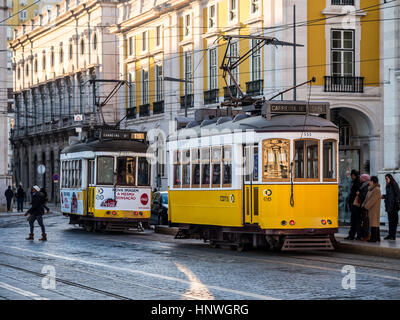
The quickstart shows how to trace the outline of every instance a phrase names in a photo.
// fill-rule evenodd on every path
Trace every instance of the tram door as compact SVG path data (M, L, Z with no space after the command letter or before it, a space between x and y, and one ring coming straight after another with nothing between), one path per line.
M88 160L88 168L87 173L88 173L86 190L87 190L86 207L87 208L86 212L89 212L93 213L94 211L94 196L95 186L94 182L95 172L95 160Z
M259 185L257 185L259 172L258 167L258 144L250 146L243 146L243 153L244 157L243 168L243 181L244 183L243 188L244 196L243 194L244 204L243 210L244 220L244 224L253 224L258 223L259 209Z

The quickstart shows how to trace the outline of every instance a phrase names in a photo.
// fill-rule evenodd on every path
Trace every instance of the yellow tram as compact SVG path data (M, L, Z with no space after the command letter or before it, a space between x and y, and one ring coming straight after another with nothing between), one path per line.
M70 224L78 224L88 231L103 230L123 231L133 227L141 229L147 225L150 217L151 208L152 172L149 160L151 156L147 152L147 145L144 133L115 130L101 130L98 138L75 144L65 148L61 154L61 174L60 179L61 183L60 196L62 213L70 218Z
M258 112L254 112L258 106L247 106L239 113L221 109L197 111L195 120L169 137L168 142L169 161L169 220L171 225L179 227L178 238L201 238L213 245L227 244L240 250L247 246L268 246L275 249L287 250L308 249L334 249L334 234L338 229L338 128L329 119L329 104L325 103L291 101L264 101Z

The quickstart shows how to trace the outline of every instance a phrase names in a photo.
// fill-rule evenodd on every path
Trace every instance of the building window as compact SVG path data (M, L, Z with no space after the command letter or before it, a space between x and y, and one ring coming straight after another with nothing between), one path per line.
M237 0L229 0L229 21L231 22L237 19Z
M192 52L187 51L186 53L185 51L185 58L184 62L185 68L185 80L190 81L192 81L192 75L193 65ZM189 82L185 82L186 92L186 94L191 94L193 90L193 84Z
M149 102L149 84L148 71L146 70L142 70L142 104L148 104Z
M189 36L191 33L191 18L190 14L187 14L185 17L185 36Z
M217 49L215 48L211 48L213 49L209 49L209 80L210 78L209 84L209 88L210 90L219 88L218 87L218 75L217 56Z
M252 77L252 81L260 80L262 78L261 74L262 70L261 66L262 66L261 60L262 62L261 49L257 49L259 50L254 51L252 55L252 64L251 69L252 67L251 73ZM252 39L252 46L253 48L258 45L261 41L262 40Z
M22 22L23 21L27 20L27 11L25 10L23 10L19 12L19 18Z
M156 101L162 101L163 99L163 69L162 65L156 65Z
M262 177L263 181L289 181L290 159L290 141L285 139L269 139L263 140L262 147Z
M253 14L258 12L259 10L259 1L261 0L251 0L251 13Z
M60 63L63 63L63 54L64 56L63 48L61 45L60 48L59 57Z
M129 37L128 44L128 50L129 56L135 55L134 54L134 37Z
M239 55L238 45L238 41L237 41L230 43L230 48L229 52L230 56L231 64L235 63L238 59ZM232 70L232 74L236 82L238 82L239 78L239 70L238 66ZM234 85L234 82L232 78L230 78L230 85Z
M354 6L354 0L331 0L331 4L334 5L343 5L350 6L348 5Z
M69 45L69 58L71 61L73 54L73 46L71 42Z
M38 71L38 63L37 58L35 58L34 65L34 72L37 73Z
M146 51L147 49L147 31L143 31L145 32L142 32L142 51Z
M216 5L214 4L210 6L209 7L209 22L208 27L211 28L215 28L216 26Z
M93 37L93 46L94 50L97 50L97 34L95 33Z
M51 51L51 58L50 56L51 60L51 67L54 67L54 51Z
M45 70L46 66L46 58L45 53L43 53L42 62L42 69Z
M161 26L157 26L156 29L156 46L160 46L161 44Z
M295 179L310 179L315 181L319 181L319 140L295 140Z
M27 62L26 67L26 76L29 76L29 66Z
M332 39L331 43L332 45L331 52L332 72L332 76L345 76L350 77L354 76L354 30L332 30Z
M131 108L135 107L136 105L135 96L136 98L135 89L135 79L134 74L133 72L129 72L128 77L128 84L129 82L128 91L128 107Z
M81 49L81 55L85 54L84 53L84 39L81 39L80 45Z

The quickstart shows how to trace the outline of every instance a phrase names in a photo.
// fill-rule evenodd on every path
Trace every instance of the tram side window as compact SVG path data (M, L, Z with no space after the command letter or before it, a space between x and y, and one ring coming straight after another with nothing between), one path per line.
M263 140L262 149L262 177L263 181L288 181L289 177L290 163L289 165L290 157L289 155L290 151L290 141L285 139L269 139Z
M72 166L72 161L68 161L68 187L71 188L72 186L72 173L73 175Z
M173 162L174 160L173 171L173 183L174 187L180 187L181 185L181 172L180 167L181 169L180 162L180 153L182 153L178 150L176 150L173 155L174 157Z
M221 147L214 147L216 148L212 148L212 186L217 188L221 187L221 169L222 151Z
M136 169L136 158L130 157L118 157L117 160L117 184L120 185L124 185L133 186L135 185Z
M93 160L89 160L88 163L88 171L89 169L88 176L88 181L89 185L94 185L95 183L94 179L95 175L95 161Z
M210 186L210 148L204 148L202 149L201 150L201 173L202 171L201 186L203 188L209 188Z
M336 154L337 156L336 146L337 144L335 140L324 140L323 145L323 179L332 180L336 180Z
M319 140L296 140L295 143L295 179L308 179L319 180Z
M198 149L192 149L192 183L191 187L196 188L200 186L200 150Z
M82 186L82 160L78 160L77 163L77 183L76 187L81 188Z
M190 150L183 150L182 155L182 186L187 188L190 187Z
M150 184L150 165L146 157L139 157L138 160L138 186L149 186Z
M230 146L227 146L223 147L223 183L223 187L231 187L232 183L232 147Z
M102 185L110 185L114 183L114 158L109 156L102 156L97 158L97 184Z

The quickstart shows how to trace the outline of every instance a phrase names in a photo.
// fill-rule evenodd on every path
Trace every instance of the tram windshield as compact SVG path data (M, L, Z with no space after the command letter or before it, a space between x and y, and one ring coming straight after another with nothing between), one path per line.
M150 165L148 162L146 157L139 157L138 160L138 186L146 186L150 185Z
M97 158L97 184L103 185L107 185L115 183L114 182L114 157L108 156L102 156Z
M120 185L134 186L135 185L136 169L136 158L130 157L118 157L117 160L117 184Z

